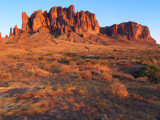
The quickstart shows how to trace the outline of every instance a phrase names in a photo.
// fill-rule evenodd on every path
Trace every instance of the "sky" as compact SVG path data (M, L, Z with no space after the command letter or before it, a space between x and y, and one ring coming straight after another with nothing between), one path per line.
M22 26L22 12L26 12L29 16L36 10L42 9L42 11L46 11L45 10L49 11L52 7L56 6L69 7L70 5L74 5L76 11L84 10L85 11L87 10L91 12L96 14L96 17L101 27L108 26L115 24L119 24L123 22L133 21L138 23L139 24L143 25L148 26L151 33L151 35L160 45L160 0L0 0L0 33L1 31L3 37L9 34L10 28L10 27L14 27L16 24L20 29Z

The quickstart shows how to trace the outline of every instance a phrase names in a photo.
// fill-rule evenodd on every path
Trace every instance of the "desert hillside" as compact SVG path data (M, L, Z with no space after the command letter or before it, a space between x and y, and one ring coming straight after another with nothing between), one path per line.
M16 26L10 29L10 35L0 39L0 120L84 120L141 120L160 120L160 75L159 71L160 65L160 47L150 35L149 28L134 22L129 22L102 28L100 27L95 15L93 13L81 11L76 13L72 4L69 8L55 7L51 8L49 12L40 10L34 12L30 17L24 12L22 14L22 19L23 23L21 29Z

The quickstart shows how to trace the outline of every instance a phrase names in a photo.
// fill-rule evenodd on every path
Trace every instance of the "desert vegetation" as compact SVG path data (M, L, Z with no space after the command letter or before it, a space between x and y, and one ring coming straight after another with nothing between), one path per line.
M147 46L137 50L137 46L128 47L116 46L100 46L96 45L93 47L89 44L84 44L84 46L88 46L87 49L81 48L74 43L75 45L74 51L71 47L67 52L60 48L55 53L55 49L48 47L44 48L40 47L36 49L34 47L32 50L24 49L16 49L10 44L5 46L1 46L0 73L0 119L23 119L28 120L41 119L39 120L48 119L103 119L101 120L109 119L113 120L117 119L144 119L148 120L153 119L160 119L160 98L159 70L160 65L159 48L151 49L146 49ZM74 44L71 42L66 42L69 44Z

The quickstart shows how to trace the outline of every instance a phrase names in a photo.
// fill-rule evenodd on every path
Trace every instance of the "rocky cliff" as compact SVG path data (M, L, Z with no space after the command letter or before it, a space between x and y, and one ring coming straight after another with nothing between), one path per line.
M22 31L25 32L36 32L44 28L50 29L49 30L53 33L57 33L61 34L71 32L75 32L79 33L84 32L93 32L98 33L99 31L99 25L97 20L96 19L95 14L91 13L87 11L86 12L82 11L75 13L75 9L73 5L69 6L71 7L66 8L58 7L54 7L50 9L49 13L46 12L48 11L42 12L42 10L34 11L30 18L24 11L22 14Z
M120 39L135 40L143 40L141 39L151 40L151 42L155 43L155 40L151 37L150 32L147 26L143 26L137 23L133 22L127 22L123 23L119 24L120 25L115 24L109 27L105 27L100 29L100 32L107 35L107 36L111 37L115 39Z

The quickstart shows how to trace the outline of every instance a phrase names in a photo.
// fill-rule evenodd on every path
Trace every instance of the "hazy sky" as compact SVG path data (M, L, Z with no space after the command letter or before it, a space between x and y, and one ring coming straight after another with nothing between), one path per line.
M138 23L144 25L148 26L152 37L157 40L158 43L160 43L160 0L0 0L0 32L2 33L2 37L9 33L10 27L14 27L17 24L20 29L22 25L21 13L24 11L30 16L33 11L40 9L49 11L51 7L56 6L68 7L68 6L72 4L75 6L75 10L78 11L83 10L87 10L93 13L95 13L100 26L109 26L113 24L118 24L124 22L133 21Z

